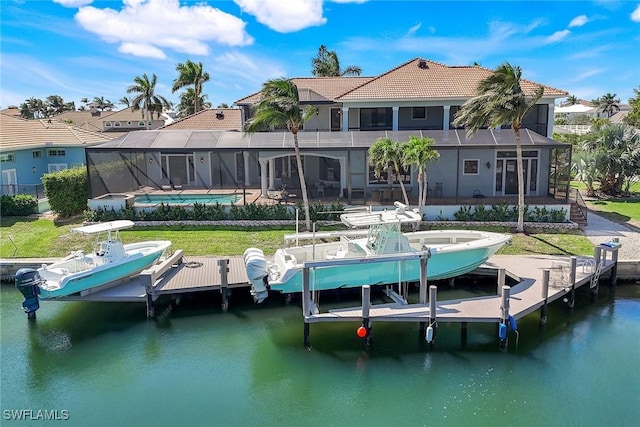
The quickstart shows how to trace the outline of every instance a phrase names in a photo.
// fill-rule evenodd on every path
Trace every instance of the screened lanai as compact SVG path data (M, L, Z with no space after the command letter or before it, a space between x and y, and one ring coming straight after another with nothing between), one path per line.
M91 198L110 193L119 193L152 189L222 189L226 190L255 189L265 196L271 190L284 187L299 188L294 151L293 135L289 132L264 132L249 134L233 131L166 130L132 132L122 137L86 149ZM515 196L515 133L509 129L480 130L473 138L467 139L465 130L442 130L321 132L299 132L298 139L308 191L334 194L338 197L349 197L353 194L368 196L387 187L397 188L401 178L410 193L417 193L416 171L407 166L399 178L390 170L382 178L375 176L368 161L367 150L381 136L401 143L413 136L434 138L433 147L440 155L438 160L427 165L428 182L433 191L437 190L440 197L470 197L475 194L490 196ZM567 194L571 146L553 140L524 128L521 132L521 141L526 164L525 169L526 194L533 196L562 196Z

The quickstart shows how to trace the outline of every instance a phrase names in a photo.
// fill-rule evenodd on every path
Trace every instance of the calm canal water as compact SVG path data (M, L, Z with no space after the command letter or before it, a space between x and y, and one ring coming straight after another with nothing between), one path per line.
M200 295L200 301L185 301L170 312L167 305L159 307L160 321L146 321L144 304L43 302L36 322L28 322L20 308L21 296L12 285L2 285L0 292L1 362L1 425L129 426L362 425L423 425L526 426L571 425L580 426L637 425L640 419L640 284L619 286L613 292L604 286L596 301L581 291L573 311L560 302L550 305L548 325L540 330L537 312L519 321L519 347L511 334L509 351L499 352L495 325L469 325L467 346L461 347L459 324L439 324L437 348L432 350L417 335L417 324L375 323L373 347L367 354L355 333L358 324L311 324L312 350L303 349L301 310L297 304L285 306L276 298L258 307L234 294L229 313L220 313L218 295ZM67 421L15 421L15 412L36 419L40 409ZM358 305L354 299L345 305Z

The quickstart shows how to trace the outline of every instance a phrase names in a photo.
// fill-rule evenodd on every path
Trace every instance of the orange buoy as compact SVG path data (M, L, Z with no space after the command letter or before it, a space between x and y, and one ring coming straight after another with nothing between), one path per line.
M363 326L361 326L357 329L357 333L358 337L362 338L366 337L367 333L367 329Z

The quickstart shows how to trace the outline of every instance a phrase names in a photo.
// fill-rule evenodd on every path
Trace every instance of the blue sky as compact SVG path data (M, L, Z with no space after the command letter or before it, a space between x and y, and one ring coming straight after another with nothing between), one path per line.
M260 89L261 84L269 78L311 76L311 62L322 43L337 52L342 66L359 65L365 77L378 75L419 56L449 65L469 65L475 62L492 69L506 60L521 67L525 78L564 90L583 99L591 100L608 92L617 94L625 104L640 85L640 1L469 1L239 0L204 1L152 0L99 1L85 0L1 0L0 108L20 104L29 97L44 98L55 93L69 101L102 96L115 103L125 95L135 76L155 73L158 77L156 92L176 103L180 92L172 94L170 88L177 75L175 65L188 59L201 62L212 78L203 88L213 106L233 102Z

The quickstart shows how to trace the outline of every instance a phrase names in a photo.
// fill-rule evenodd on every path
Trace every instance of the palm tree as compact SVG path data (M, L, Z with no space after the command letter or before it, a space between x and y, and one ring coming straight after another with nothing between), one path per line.
M567 98L567 104L570 105L576 105L579 101L579 99L574 95L569 95Z
M114 108L114 104L109 100L107 100L103 97L94 97L94 98L93 102L97 104L97 108L98 108L102 111L106 111L104 110L110 111Z
M188 59L186 62L177 64L176 69L180 75L174 80L172 88L172 93L186 86L193 86L194 92L193 100L194 104L194 113L200 111L200 102L202 94L202 87L205 82L209 81L210 77L208 73L203 71L203 66L202 62L195 63Z
M125 96L119 99L118 103L124 105L128 108L131 106L131 98Z
M180 95L180 103L178 106L178 117L182 118L195 113L195 104L194 100L195 96L195 88L187 88L187 90ZM199 97L198 105L205 109L211 108L211 103L206 100L208 96L205 94Z
M607 116L610 117L618 111L620 111L620 98L616 99L616 94L606 93L605 95L592 101L596 108L603 113L607 113Z
M361 73L361 68L358 66L349 66L344 69L341 69L337 54L335 51L328 51L325 45L321 45L316 58L312 59L312 75L319 77L339 77L347 75L352 75L359 76Z
M575 175L574 175L577 180L585 183L586 187L586 195L592 198L595 194L595 190L593 185L598 175L598 171L596 165L596 158L593 152L591 151L582 150L582 153L577 153L578 159L572 164L572 169Z
M439 159L439 153L431 147L435 140L431 138L422 137L420 138L412 135L407 143L402 146L403 157L402 161L404 166L415 166L418 171L418 184L419 190L418 207L421 218L423 214L423 209L426 204L427 194L427 162Z
M142 117L144 118L146 112L147 123L146 128L149 129L149 123L152 118L152 113L157 110L158 106L167 108L171 105L167 99L160 95L155 95L155 88L157 81L157 75L153 73L150 81L146 73L141 76L136 76L134 79L134 84L127 88L127 93L133 93L138 94L131 99L131 104L134 111L142 109Z
M45 104L48 116L51 116L62 113L65 109L65 103L62 97L58 95L51 95L46 98Z
M608 195L614 196L623 192L623 186L626 180L631 179L637 174L640 166L640 134L633 126L607 123L592 131L583 146L584 150L595 156L595 164L600 176L600 191Z
M36 97L31 97L19 106L21 115L21 117L28 119L41 118L45 117L45 112L46 108L44 102L40 99L34 98Z
M368 149L369 158L369 162L374 168L376 177L380 177L383 171L392 166L395 177L398 177L403 195L405 204L409 206L408 198L402 179L399 179L401 172L401 167L403 163L403 150L401 144L387 137L381 137L374 142Z
M467 138L471 138L479 129L487 127L497 127L509 124L515 133L516 143L518 187L518 213L517 232L524 232L524 198L525 186L520 131L524 117L543 95L545 89L540 85L531 93L525 93L521 86L521 68L505 62L501 65L489 76L481 81L478 85L476 96L466 101L456 115L453 126L465 126L467 130Z
M308 197L298 140L298 133L300 129L316 112L315 108L308 105L303 109L300 105L297 86L290 79L283 78L279 79L271 79L264 83L261 92L261 99L255 107L253 117L247 121L245 132L250 134L268 128L287 127L293 136L295 154L302 195L305 214L305 222L307 230L311 229Z

